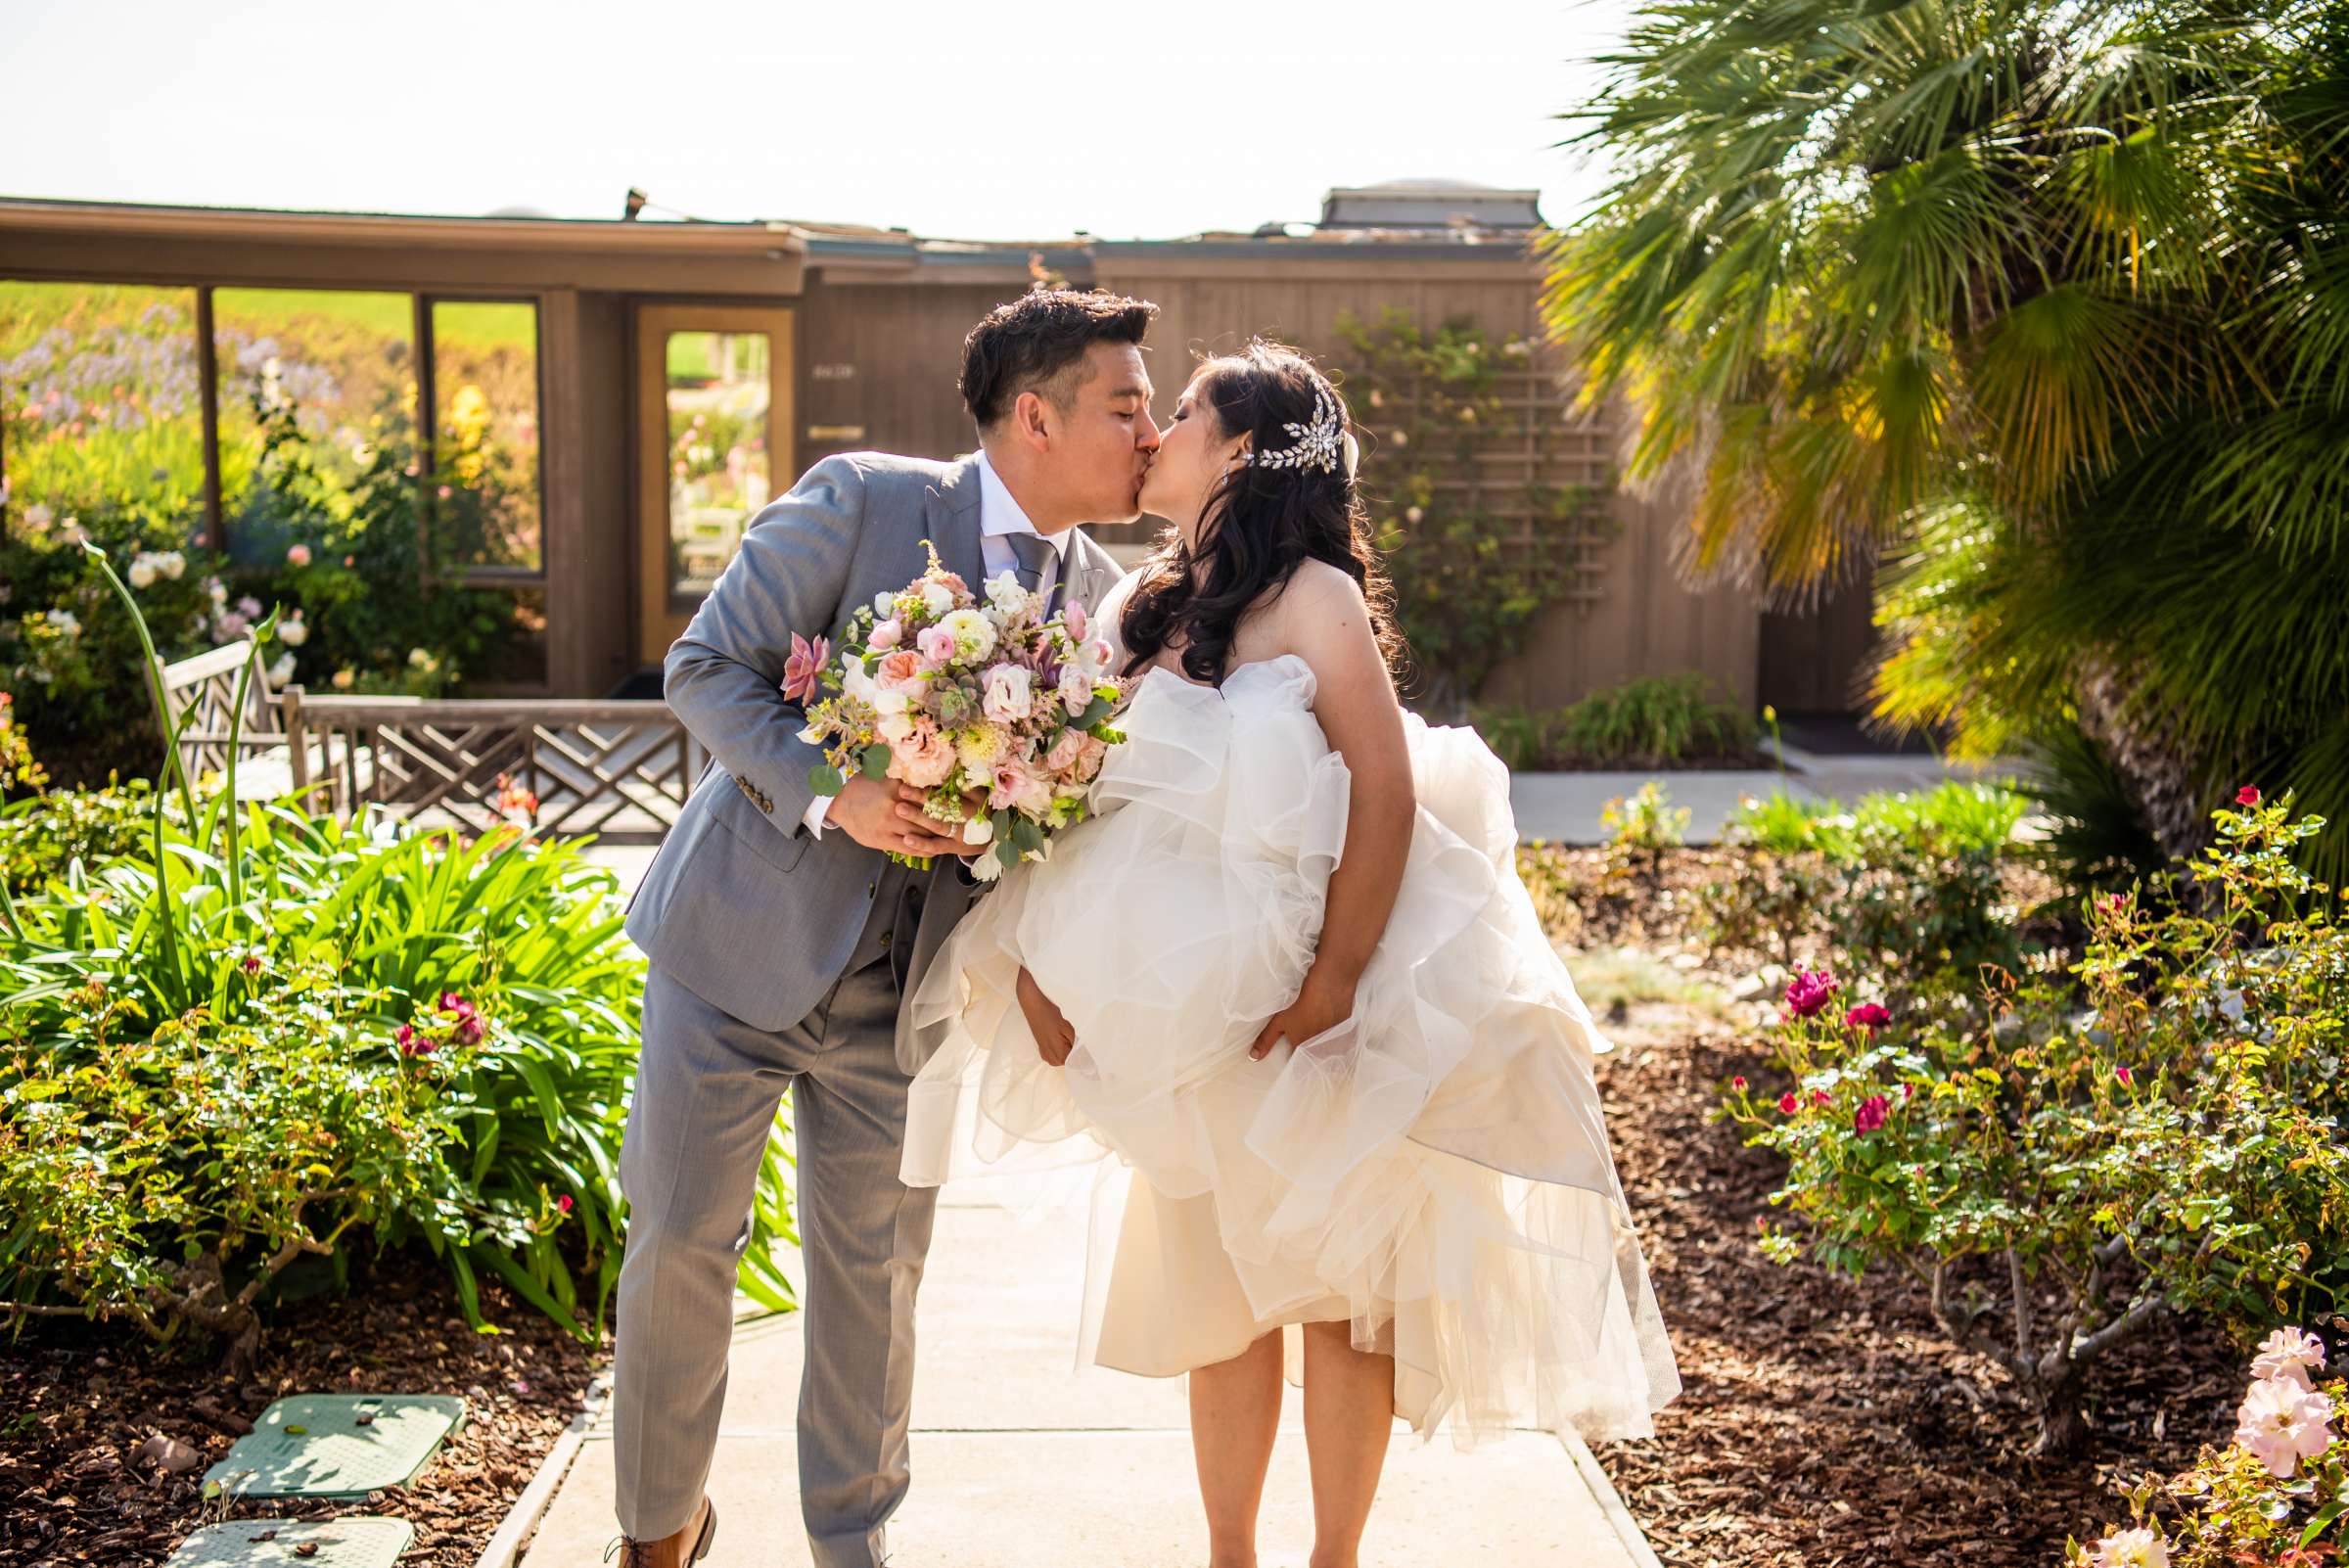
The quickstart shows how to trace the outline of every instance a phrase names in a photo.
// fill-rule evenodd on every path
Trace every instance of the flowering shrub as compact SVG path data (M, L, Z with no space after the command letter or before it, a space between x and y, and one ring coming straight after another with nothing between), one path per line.
M2223 1449L2204 1448L2194 1467L2174 1477L2145 1476L2129 1492L2133 1528L2107 1527L2107 1535L2087 1545L2067 1543L2068 1568L2235 1568L2252 1563L2306 1568L2336 1559L2349 1534L2341 1524L2349 1508L2349 1473L2333 1424L2349 1399L2349 1387L2338 1378L2319 1385L2313 1375L2326 1364L2326 1349L2314 1335L2289 1326L2276 1331L2259 1347L2232 1444Z
M2168 1307L2204 1314L2241 1333L2331 1306L2349 1294L2349 937L2330 922L2290 852L2323 824L2271 806L2217 812L2219 844L2189 874L2209 890L2208 913L2148 913L2132 895L2096 900L2077 993L2045 980L1993 987L1987 1020L1964 1030L1872 1003L1848 1004L1842 981L1811 971L1794 977L1773 1044L1794 1086L1775 1098L1732 1087L1726 1112L1789 1165L1777 1201L1805 1217L1811 1251L1835 1268L1901 1267L1929 1287L1933 1312L1955 1340L1998 1361L2040 1420L2043 1449L2068 1449L2084 1437L2083 1369ZM1783 1263L1803 1250L1794 1233L1765 1227L1764 1247Z

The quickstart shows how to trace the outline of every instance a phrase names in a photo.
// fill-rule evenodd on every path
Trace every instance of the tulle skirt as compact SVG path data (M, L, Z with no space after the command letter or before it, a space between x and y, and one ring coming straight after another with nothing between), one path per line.
M1472 732L1406 721L1418 811L1400 898L1345 1024L1257 1062L1246 1051L1263 1022L1293 999L1313 957L1346 827L1351 777L1313 720L1311 669L1290 656L1240 667L1217 689L1155 671L1137 693L1096 790L1096 816L1062 836L1048 859L1012 871L965 918L912 997L915 1026L946 1037L913 1085L903 1174L917 1185L973 1171L1112 1156L1131 1173L1115 1247L1096 1247L1081 1335L1102 1365L1166 1376L1235 1357L1273 1327L1345 1320L1358 1347L1395 1356L1398 1410L1425 1436L1447 1427L1461 1444L1516 1427L1576 1430L1589 1440L1642 1436L1680 1383L1609 1151L1590 1062L1606 1048L1515 874L1506 771ZM1042 1062L1014 995L1023 963L1073 1024L1077 1045L1062 1069Z

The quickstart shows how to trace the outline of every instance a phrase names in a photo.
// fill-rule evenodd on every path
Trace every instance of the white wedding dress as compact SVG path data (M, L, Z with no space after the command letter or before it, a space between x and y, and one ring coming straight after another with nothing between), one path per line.
M1312 959L1347 825L1350 774L1313 715L1313 674L1301 659L1288 655L1236 667L1219 689L1156 669L1141 681L1096 786L1092 817L1060 837L1047 859L1014 869L963 920L912 999L916 1028L944 1028L947 1039L914 1083L902 1175L915 1185L1006 1164L1022 1145L1059 1145L1057 1155L1115 1156L1132 1172L1114 1253L1095 1257L1082 1333L1100 1365L1166 1376L1235 1357L1270 1328L1314 1320L1351 1320L1356 1345L1395 1355L1397 1409L1425 1437L1448 1425L1459 1444L1528 1425L1602 1439L1643 1436L1680 1383L1606 1142L1591 1055L1606 1048L1515 873L1506 770L1472 731L1406 721L1419 810L1400 897L1345 1026L1256 1062L1246 1052L1263 1022L1291 1001ZM1043 1063L1014 994L1023 962L1074 1026L1075 1049L1063 1069Z

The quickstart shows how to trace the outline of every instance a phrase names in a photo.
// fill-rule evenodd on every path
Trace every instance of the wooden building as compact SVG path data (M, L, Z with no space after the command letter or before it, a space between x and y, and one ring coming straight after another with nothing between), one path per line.
M1633 497L1612 484L1617 429L1568 412L1568 372L1539 347L1539 272L1527 250L1536 194L1424 183L1331 193L1320 223L1160 242L963 243L815 223L727 223L383 216L0 201L0 313L11 282L183 290L199 333L205 450L216 447L221 319L300 291L361 291L388 312L408 301L425 420L436 419L434 345L473 306L528 310L518 338L534 357L534 407L514 417L535 446L535 515L518 548L454 570L470 580L507 584L544 610L542 691L571 697L641 686L728 555L745 515L824 454L869 447L947 458L976 444L953 387L962 338L977 318L1043 274L1152 300L1162 308L1150 348L1165 418L1194 356L1263 333L1342 362L1339 321L1396 307L1426 326L1468 316L1493 338L1535 345L1518 373L1518 395L1544 408L1557 436L1522 460L1497 452L1483 481L1504 490L1536 477L1591 487L1614 526L1589 535L1572 596L1545 612L1529 648L1486 682L1485 697L1547 708L1637 675L1697 670L1742 701L1841 711L1866 635L1865 606L1809 618L1766 617L1748 593L1688 590L1672 571L1675 496ZM207 524L224 543L230 497L213 455L204 484ZM1113 543L1135 546L1147 530L1109 530Z

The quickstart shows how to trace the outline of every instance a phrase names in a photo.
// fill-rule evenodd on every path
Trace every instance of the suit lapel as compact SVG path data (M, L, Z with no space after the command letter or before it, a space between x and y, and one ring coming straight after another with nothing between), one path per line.
M925 535L936 545L942 562L976 593L982 592L985 576L982 537L981 485L975 455L959 462L943 482L932 489L925 519Z
M1070 541L1064 559L1064 567L1069 572L1068 590L1063 597L1064 604L1072 600L1083 604L1088 614L1097 609L1117 576L1113 558L1079 529Z

